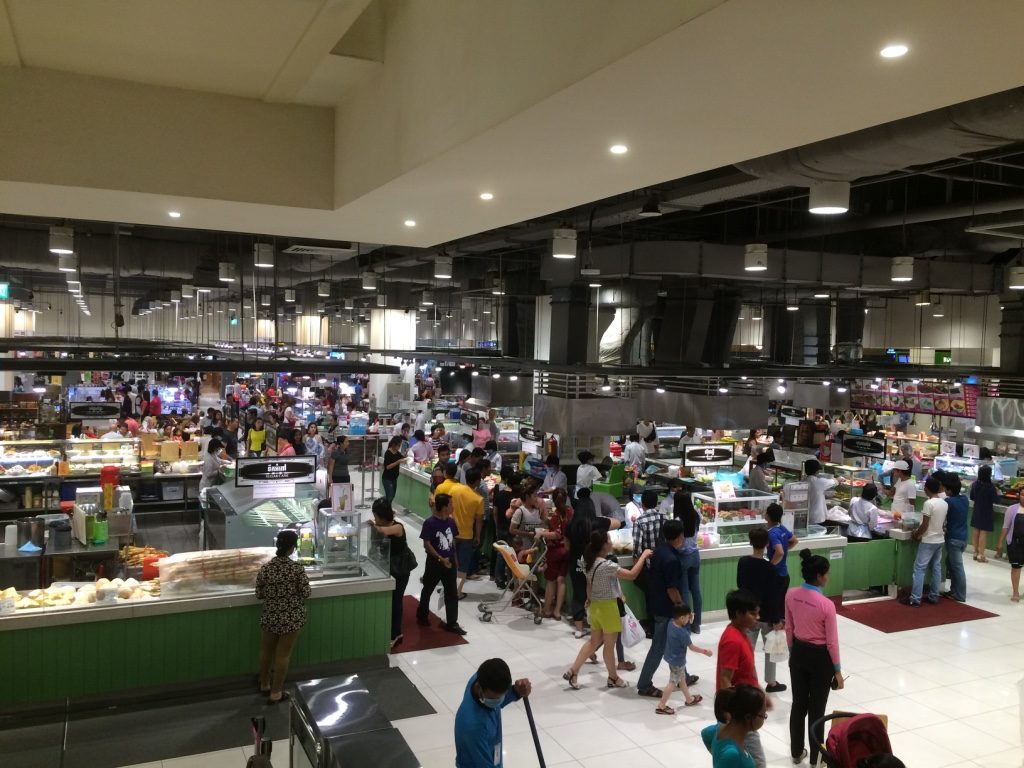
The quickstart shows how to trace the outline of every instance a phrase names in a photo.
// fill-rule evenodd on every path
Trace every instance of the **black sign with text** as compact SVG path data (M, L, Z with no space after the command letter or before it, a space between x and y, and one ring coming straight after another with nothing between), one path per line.
M845 455L853 455L884 459L886 455L886 445L885 440L863 437L846 435L843 439L842 446L842 450Z
M528 425L521 425L519 431L520 439L532 442L543 442L545 433L541 430L537 430Z
M289 483L306 484L315 483L316 476L317 460L315 456L294 456L292 457L240 458L236 460L236 471L235 484L240 487L267 484Z
M691 446L686 446L684 454L684 466L731 466L733 462L734 452L732 444L725 443L721 444L711 444Z
M117 403L103 402L72 402L69 406L68 416L70 420L83 419L103 419L116 418L120 416L120 405Z

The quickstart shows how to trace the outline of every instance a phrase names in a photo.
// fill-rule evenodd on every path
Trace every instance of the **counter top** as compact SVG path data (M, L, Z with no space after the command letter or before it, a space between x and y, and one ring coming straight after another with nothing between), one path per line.
M806 549L837 549L844 548L849 544L845 536L826 535L821 537L801 539L798 545L790 549L791 553ZM731 558L736 558L750 554L751 549L748 544L699 549L701 561ZM619 564L623 567L628 567L632 565L633 559L631 555L618 555Z
M240 589L189 597L160 599L143 601L127 601L114 605L83 608L44 608L18 611L15 615L0 617L0 632L87 623L110 620L214 610L242 606L260 604L253 591ZM311 600L349 595L355 595L394 590L395 581L389 576L345 580L311 581Z

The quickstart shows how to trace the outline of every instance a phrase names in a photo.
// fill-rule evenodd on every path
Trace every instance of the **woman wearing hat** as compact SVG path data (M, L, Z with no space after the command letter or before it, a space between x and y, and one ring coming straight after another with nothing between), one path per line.
M274 704L286 697L282 689L292 651L299 632L306 621L305 601L310 597L310 586L304 568L290 558L297 545L298 536L295 530L287 529L279 532L276 541L276 556L261 567L256 580L256 597L263 602L260 624L262 632L260 660L259 687L261 692L269 695L269 700Z

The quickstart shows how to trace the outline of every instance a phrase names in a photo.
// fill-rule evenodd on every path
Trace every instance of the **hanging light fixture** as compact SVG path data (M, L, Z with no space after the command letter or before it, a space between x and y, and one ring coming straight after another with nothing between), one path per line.
M73 254L74 250L74 233L72 228L60 226L52 226L49 230L49 252L61 255Z
M376 295L376 306L379 308L386 308L387 304L387 299L386 294L381 293ZM416 319L418 320L418 316Z
M275 267L275 258L274 245L267 243L256 243L254 246L254 268L269 269Z
M809 213L823 215L833 215L846 213L849 209L850 191L850 181L832 181L820 183L809 188Z
M766 271L768 263L768 245L764 243L749 243L745 247L744 267L745 271L753 272Z
M606 392L611 391L611 385L607 376L604 376L600 387L601 391Z
M78 259L77 255L73 253L63 254L58 257L58 270L62 272L73 273L78 270Z
M1008 268L1007 279L1007 288L1014 290L1024 290L1024 266L1016 266Z
M937 299L932 306L932 316L936 318L944 317L945 313L944 306L941 299Z
M434 265L434 277L437 279L451 279L453 275L453 258L446 255L437 255Z
M180 295L182 299L190 299L194 298L195 294L195 289L193 285L189 284L183 284L181 287Z
M659 382L655 387L655 391L660 394L664 394L666 390L663 382Z
M931 305L931 297L929 291L921 291L916 295L915 300L915 306L919 307L923 307Z
M552 254L555 259L575 259L577 251L577 232L574 229L564 228L553 230Z
M913 280L914 272L914 258L911 256L902 256L893 258L891 269L891 281L896 282L908 282Z
M433 292L429 291L424 291L422 294L420 303L426 306L430 306L434 305L434 296Z
M177 290L170 290L170 299L171 303L180 303L181 299L181 292Z
M237 281L237 268L235 264L231 262L219 262L219 281L229 283Z
M643 206L636 216L639 218L648 218L659 217L663 214L660 209L659 198L657 194L650 194L647 198Z
M505 295L505 286L504 281L499 278L495 278L492 284L491 293L495 296L501 296Z
M317 293L318 297L330 297L331 293L331 284L327 281L317 281Z
M296 291L293 289L285 289L284 294L284 298L285 302L290 303L294 303L296 300Z
M376 290L377 286L377 278L375 273L367 271L362 273L361 282L362 289L367 290Z
M260 303L262 307L271 307L271 296L268 294L261 294Z

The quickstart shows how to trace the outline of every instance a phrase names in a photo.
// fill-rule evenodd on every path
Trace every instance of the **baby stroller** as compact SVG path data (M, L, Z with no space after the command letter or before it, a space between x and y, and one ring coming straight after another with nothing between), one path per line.
M518 598L522 601L522 607L534 614L534 624L542 624L541 608L543 603L534 589L537 582L537 573L545 566L546 550L543 540L539 540L532 549L532 563L521 563L515 550L504 541L497 541L492 545L496 555L503 558L510 576L507 584L495 601L478 603L479 619L484 622L490 622L495 611L509 609Z
M885 720L878 715L866 713L860 714L841 712L834 712L814 722L812 732L819 743L820 758L819 763L831 768L857 768L858 761L866 757L879 754L893 754L887 733ZM819 736L824 737L825 722L835 721L823 743Z

